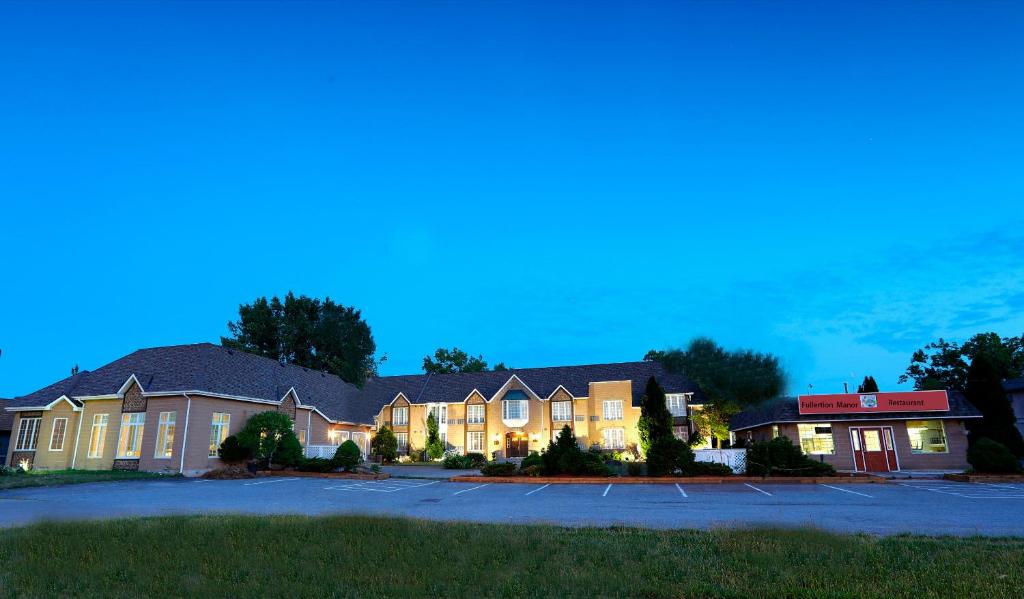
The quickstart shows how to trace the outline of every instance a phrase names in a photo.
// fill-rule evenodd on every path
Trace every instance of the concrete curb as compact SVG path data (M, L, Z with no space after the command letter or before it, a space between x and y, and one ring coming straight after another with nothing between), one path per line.
M697 484L750 483L818 484L829 483L884 484L887 480L864 477L774 477L766 478L745 476L723 477L542 477L517 476L499 477L481 476L457 476L450 478L448 482L471 482L537 484L656 484L679 483Z
M1018 483L1024 483L1024 475L999 475L991 474L987 475L977 474L947 474L942 477L946 480L950 480L958 482L979 483L997 483L1001 482Z
M291 477L314 478L339 479L352 480L382 480L390 478L390 475L386 473L372 474L331 473L306 472L293 471L261 471L256 473L256 477Z

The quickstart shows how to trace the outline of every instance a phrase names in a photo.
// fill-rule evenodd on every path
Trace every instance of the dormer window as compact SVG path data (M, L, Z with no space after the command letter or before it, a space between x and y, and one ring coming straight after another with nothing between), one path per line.
M512 390L507 393L502 402L502 418L506 426L513 427L520 427L526 424L528 420L529 402L525 393L518 390Z

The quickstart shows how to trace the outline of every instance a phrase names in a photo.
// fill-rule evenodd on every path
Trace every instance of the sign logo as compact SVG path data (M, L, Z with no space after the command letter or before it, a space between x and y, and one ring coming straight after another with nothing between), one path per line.
M878 403L876 395L870 394L872 395L860 395L860 404L862 408L869 409L877 408Z

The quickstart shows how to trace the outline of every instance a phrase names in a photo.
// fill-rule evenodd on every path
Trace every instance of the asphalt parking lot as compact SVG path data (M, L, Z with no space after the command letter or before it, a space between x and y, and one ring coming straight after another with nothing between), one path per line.
M572 526L591 525L601 526L622 525L667 528L696 528L770 526L786 527L812 526L834 531L891 534L907 532L934 535L1024 535L1024 484L988 484L922 480L869 484L688 484L534 484L460 483L419 479L395 479L373 481L276 477L263 479L226 481L187 479L159 481L128 481L0 491L0 526L14 526L46 519L110 518L147 515L233 513L268 514L375 514L446 520L509 523L547 523Z

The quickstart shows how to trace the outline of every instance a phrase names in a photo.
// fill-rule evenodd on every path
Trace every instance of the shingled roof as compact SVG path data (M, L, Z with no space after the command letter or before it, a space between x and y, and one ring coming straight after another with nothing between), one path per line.
M3 398L0 398L0 432L6 432L12 430L14 416L14 412L7 412L3 409L11 405L11 400Z
M1024 391L1024 378L1018 378L1016 379L1012 379L1006 380L1003 384L1004 389L1008 392L1015 392Z
M799 414L798 401L796 397L783 397L743 411L730 418L729 427L731 431L738 431L770 424L799 422L898 419L957 419L981 417L981 413L959 392L949 391L949 411L865 413L831 414Z
M668 393L694 393L697 402L703 399L697 386L685 377L668 373L657 362L638 362L522 369L495 372L377 377L369 379L362 390L334 375L293 365L283 365L272 359L208 343L141 349L93 371L83 371L30 394L12 400L9 407L42 407L65 395L72 399L79 397L114 395L133 374L146 393L189 392L234 396L270 402L280 401L290 388L294 388L302 405L315 407L333 421L370 424L382 406L391 402L400 391L413 403L463 401L475 388L489 400L514 375L539 396L547 399L561 384L576 398L589 395L589 382L631 380L634 405L638 402L650 377L654 376Z

